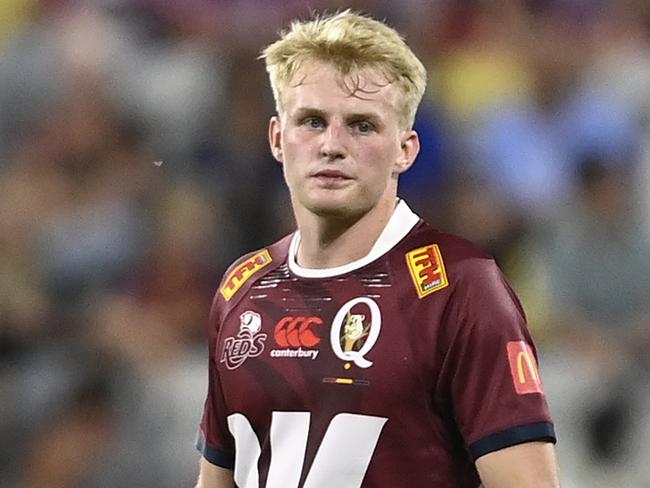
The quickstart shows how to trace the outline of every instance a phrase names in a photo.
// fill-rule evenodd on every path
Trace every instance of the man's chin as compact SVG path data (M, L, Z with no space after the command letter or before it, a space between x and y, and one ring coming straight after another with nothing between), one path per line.
M356 206L350 204L350 202L339 202L333 201L325 202L319 201L321 202L312 202L306 207L311 213L321 218L340 219L355 219L364 214L364 211Z
M348 217L351 213L349 209L340 207L333 207L322 206L309 209L313 214L319 217L324 218L340 219Z

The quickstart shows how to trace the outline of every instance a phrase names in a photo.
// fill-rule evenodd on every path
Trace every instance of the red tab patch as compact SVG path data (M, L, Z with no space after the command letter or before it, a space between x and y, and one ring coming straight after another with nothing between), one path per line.
M531 347L524 341L510 341L507 345L508 358L512 377L515 389L518 394L523 395L533 393L544 393L534 354Z
M447 277L443 260L439 247L436 243L410 251L406 255L406 259L410 273L418 295L420 299L434 292L444 288L449 284Z

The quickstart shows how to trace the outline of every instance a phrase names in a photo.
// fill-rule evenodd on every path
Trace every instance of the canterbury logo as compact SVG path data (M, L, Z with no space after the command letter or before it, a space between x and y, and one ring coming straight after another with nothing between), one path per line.
M233 296L252 275L270 263L272 259L267 249L265 249L239 264L228 276L220 291L223 296L226 300L230 300Z
M533 352L530 346L524 341L512 341L507 343L507 350L509 363L515 389L518 394L543 393L543 389L537 366Z
M274 334L275 342L282 347L313 347L320 343L321 339L311 330L311 326L319 326L324 323L320 318L313 316L306 317L302 316L295 317L293 316L288 316L281 319L276 325Z
M438 245L432 244L411 251L406 254L406 261L419 298L422 298L449 285L442 257Z

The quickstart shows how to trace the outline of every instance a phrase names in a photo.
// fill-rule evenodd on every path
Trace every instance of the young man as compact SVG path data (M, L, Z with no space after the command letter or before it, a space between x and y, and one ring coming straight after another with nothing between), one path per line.
M553 430L522 308L491 258L459 238L437 232L397 199L398 176L412 165L419 151L418 137L411 127L425 87L425 68L394 30L375 20L347 12L292 25L291 30L263 52L278 109L269 126L270 150L283 167L299 231L266 248L240 258L226 273L211 309L209 335L209 389L198 443L202 454L199 488L360 488L455 488L558 487Z

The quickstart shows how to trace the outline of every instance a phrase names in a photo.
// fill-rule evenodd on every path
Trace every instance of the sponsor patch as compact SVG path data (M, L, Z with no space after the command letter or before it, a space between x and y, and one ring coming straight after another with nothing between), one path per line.
M229 274L220 290L221 293L228 302L234 295L252 275L270 263L271 263L272 259L267 249L264 249L241 263Z
M406 261L419 298L422 298L434 292L444 288L449 284L446 273L443 260L439 248L436 243L410 251L406 255Z
M544 393L534 354L531 347L524 341L510 341L507 345L507 351L511 374L516 392L521 395L533 393Z
M315 334L313 328L320 326L324 323L319 317L311 316L284 316L276 325L274 332L274 339L277 345L285 349L275 349L270 351L270 356L276 358L307 358L315 361L320 351L312 348L318 345L321 341L320 337Z

